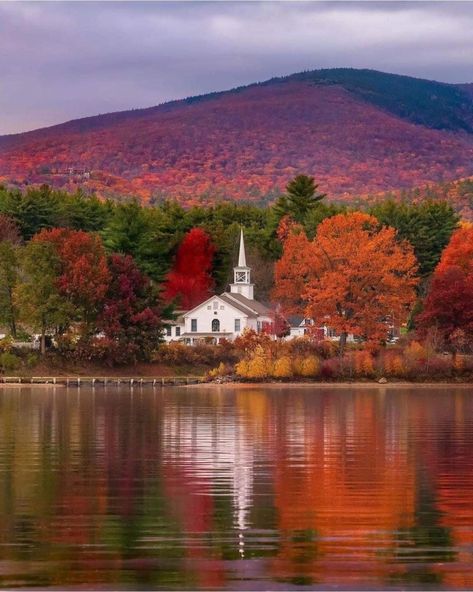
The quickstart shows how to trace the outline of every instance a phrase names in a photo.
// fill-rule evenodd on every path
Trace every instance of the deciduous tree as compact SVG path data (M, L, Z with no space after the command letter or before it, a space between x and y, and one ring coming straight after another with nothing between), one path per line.
M160 305L157 291L147 277L140 271L131 257L114 254L109 257L109 266L111 277L103 309L98 322L99 328L103 331L105 339L108 343L106 358L111 363L127 363L141 361L149 361L153 353L162 340L162 315L168 316L170 310L164 310Z
M98 235L74 230L57 228L50 230L44 230L34 237L33 242L45 242L51 244L55 249L60 261L60 272L56 284L60 294L70 302L75 312L75 319L80 323L83 336L95 332L94 323L98 313L101 309L109 284L110 276L107 265L107 261L102 241Z
M62 271L62 263L54 245L47 241L30 241L23 250L21 258L21 280L18 285L15 293L15 297L20 313L20 317L28 327L40 332L41 336L41 352L45 353L45 338L47 333L55 330L60 326L64 327L69 323L72 311L71 306L60 292L58 286L58 279Z
M473 346L473 227L461 227L454 233L450 242L446 248L434 273L424 305L423 311L417 318L419 328L424 332L434 328L439 332L445 346L454 353L459 349L466 349Z
M380 229L378 220L369 214L356 213L340 214L323 221L319 226L314 240L309 241L300 228L292 232L285 241L282 259L276 264L276 283L274 297L289 308L326 324L340 333L342 350L348 332L373 340L379 340L386 336L385 318L394 314L397 320L404 319L415 298L416 274L417 266L412 247L408 243L396 241L396 231L386 226Z
M201 228L194 228L187 233L179 247L174 265L167 277L164 294L166 300L178 299L179 305L186 309L191 308L211 295L213 284L211 273L213 257L215 250L209 236Z

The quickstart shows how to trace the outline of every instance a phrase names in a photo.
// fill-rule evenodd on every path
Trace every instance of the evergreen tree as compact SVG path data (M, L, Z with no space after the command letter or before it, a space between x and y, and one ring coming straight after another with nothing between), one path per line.
M446 201L428 201L417 204L400 203L390 200L381 203L371 208L370 212L384 225L393 227L397 230L398 236L401 240L407 240L413 246L419 265L419 274L425 278L431 274L440 260L442 252L449 242L452 234L459 222L459 218L455 211Z
M293 180L288 183L285 194L278 198L274 206L274 212L278 221L287 214L297 222L303 224L308 214L318 205L320 201L326 197L326 194L318 192L318 186L315 182L314 177L303 175L298 175Z

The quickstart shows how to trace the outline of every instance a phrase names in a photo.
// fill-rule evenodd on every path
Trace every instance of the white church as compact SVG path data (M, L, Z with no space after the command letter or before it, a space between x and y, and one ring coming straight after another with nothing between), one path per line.
M251 282L251 268L247 266L243 233L242 229L240 237L238 264L234 269L234 278L229 291L209 298L192 309L181 313L175 321L168 326L165 336L167 342L180 341L190 345L203 341L218 343L223 339L232 341L248 327L258 332L266 330L271 326L272 320L270 309L261 303L254 299L254 286Z

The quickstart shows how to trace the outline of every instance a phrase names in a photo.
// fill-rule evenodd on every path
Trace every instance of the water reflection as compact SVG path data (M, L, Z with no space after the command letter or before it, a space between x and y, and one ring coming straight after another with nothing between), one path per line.
M473 389L361 389L259 388L237 387L232 389L200 388L146 391L35 389L7 390L0 392L0 585L7 588L33 586L124 588L222 588L355 587L473 588L473 457Z

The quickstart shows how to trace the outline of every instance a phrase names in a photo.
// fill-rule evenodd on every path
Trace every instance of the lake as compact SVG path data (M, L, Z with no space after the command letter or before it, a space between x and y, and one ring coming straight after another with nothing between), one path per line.
M473 588L473 387L369 387L251 386L218 387L109 389L15 388L0 390L0 586L5 588L156 589L355 589L392 588L433 589Z

